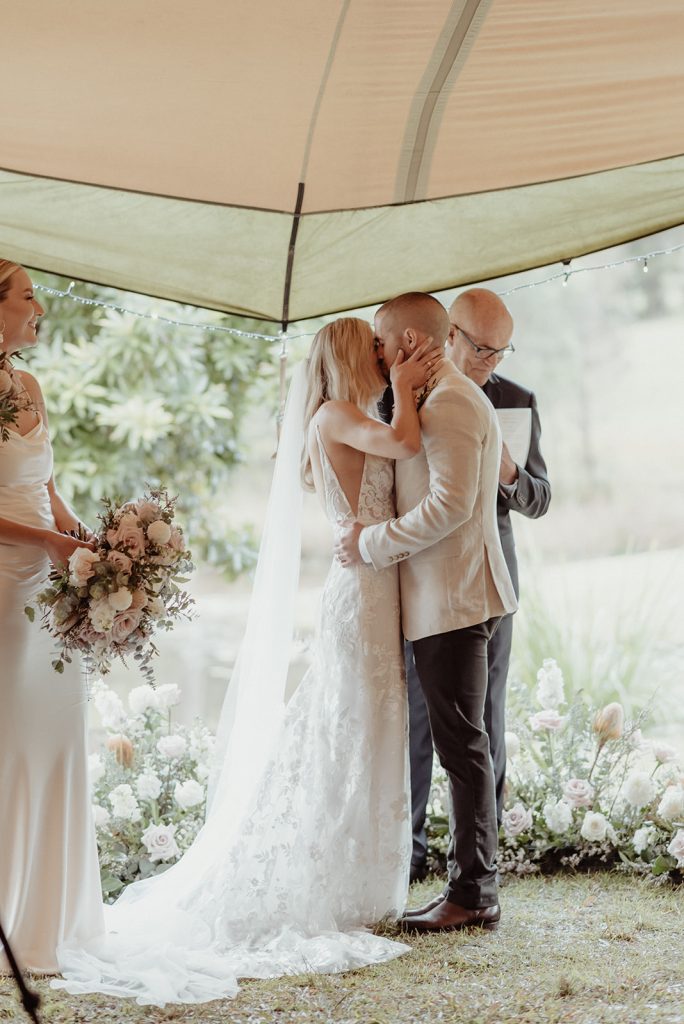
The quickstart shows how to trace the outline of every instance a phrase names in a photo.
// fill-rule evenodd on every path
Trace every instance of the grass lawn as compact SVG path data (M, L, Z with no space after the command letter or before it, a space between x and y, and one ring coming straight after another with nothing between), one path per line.
M408 938L412 952L388 964L342 975L308 976L244 983L237 999L194 1006L140 1007L130 1001L96 997L73 997L50 990L47 981L33 980L43 997L42 1019L50 1024L183 1021L208 1024L260 1024L264 1022L398 1024L402 1022L443 1021L458 1024L495 1024L514 1021L526 1024L601 1024L607 1022L646 1024L684 1024L684 892L615 873L509 880L502 891L503 920L496 933L471 932ZM0 979L0 1022L22 1020L8 979ZM412 888L411 904L422 904L437 888L435 881Z

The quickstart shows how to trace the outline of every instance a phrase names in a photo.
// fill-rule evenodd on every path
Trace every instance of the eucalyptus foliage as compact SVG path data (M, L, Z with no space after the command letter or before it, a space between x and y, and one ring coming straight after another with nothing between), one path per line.
M178 513L196 557L222 567L231 577L254 564L254 543L249 528L235 525L231 518L231 472L242 459L241 430L253 402L274 401L276 347L271 342L165 324L162 320L141 318L38 293L46 312L38 346L31 352L29 367L38 376L46 396L55 453L56 475L61 492L91 526L95 520L103 495L126 501L149 487L165 487L178 498ZM79 283L74 289L78 294L143 312L199 324L230 326L267 333L263 324L235 321L220 314ZM65 290L64 279L35 274L35 280Z

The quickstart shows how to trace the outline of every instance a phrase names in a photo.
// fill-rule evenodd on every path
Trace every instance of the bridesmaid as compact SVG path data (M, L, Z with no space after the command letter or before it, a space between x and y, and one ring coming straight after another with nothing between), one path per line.
M57 492L52 474L53 460L42 393L35 377L11 364L11 357L36 344L38 324L44 311L36 299L30 277L22 267L0 259L0 348L9 358L7 368L24 405L6 441L0 444L0 919L21 966L37 972L56 972L55 947L65 940L83 941L104 931L95 834L91 818L86 749L86 696L78 664L66 665L63 676L53 672L53 639L25 616L24 608L42 588L51 563L64 563L81 542L63 534L78 527L78 518ZM0 951L0 972L7 971L7 961Z

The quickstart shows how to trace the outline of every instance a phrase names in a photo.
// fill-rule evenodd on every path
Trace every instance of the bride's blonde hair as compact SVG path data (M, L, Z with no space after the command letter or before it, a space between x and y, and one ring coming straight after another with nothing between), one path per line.
M309 490L313 490L313 478L307 441L309 424L321 405L330 400L349 401L365 411L374 397L378 397L382 390L382 382L373 358L374 335L369 323L358 318L344 317L326 325L318 331L313 341L308 359L306 383L307 387L304 416L304 440L301 464L302 484Z

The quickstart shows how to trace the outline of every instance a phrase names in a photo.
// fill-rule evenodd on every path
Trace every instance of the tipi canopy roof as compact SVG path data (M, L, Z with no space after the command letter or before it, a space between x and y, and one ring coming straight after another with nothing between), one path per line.
M37 0L6 5L2 17L4 98L0 114L0 253L35 268L249 316L290 321L379 301L406 289L438 290L576 256L684 222L684 7L681 0L487 0L175 0Z

